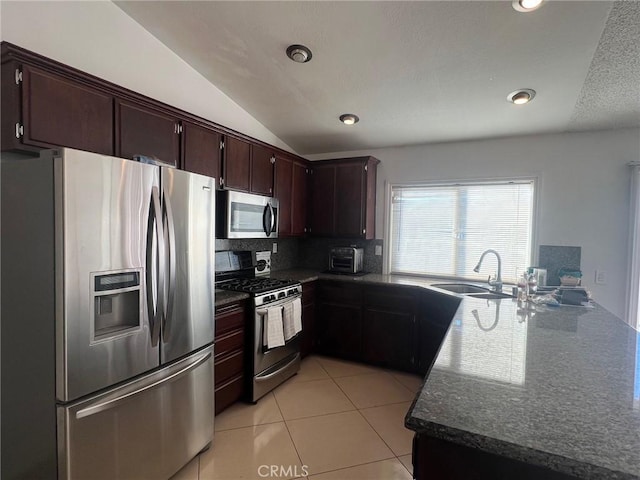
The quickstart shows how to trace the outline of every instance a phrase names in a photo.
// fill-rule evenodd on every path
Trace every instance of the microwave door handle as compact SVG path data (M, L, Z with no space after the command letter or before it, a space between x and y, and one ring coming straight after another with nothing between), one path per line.
M268 220L268 215L271 215L270 205L268 204L264 206L263 215L263 230L268 238L269 235L270 237L271 231L271 220Z
M273 207L270 202L269 205L269 206L271 214L271 227L269 235L273 232L275 231L275 229L276 215Z

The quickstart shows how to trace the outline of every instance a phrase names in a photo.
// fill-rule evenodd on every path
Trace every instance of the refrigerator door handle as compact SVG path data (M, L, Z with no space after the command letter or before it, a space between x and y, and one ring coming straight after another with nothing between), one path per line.
M149 217L149 227L155 227L152 232L148 233L149 237L147 244L147 295L152 345L156 345L159 339L160 331L160 320L163 315L163 303L161 300L164 290L165 254L163 229L161 215L161 208L158 187L153 185L151 195L151 207L153 211L153 217ZM156 251L152 250L155 241ZM157 294L154 300L154 290Z
M163 214L166 222L165 227L166 243L168 264L167 295L162 325L163 331L163 337L166 342L170 333L171 313L173 309L173 305L175 300L176 264L176 253L175 224L170 200L166 195L164 198L164 209Z
M114 398L110 398L93 405L88 406L78 411L75 415L77 419L90 416L118 406L120 404L127 401L128 399L145 391L152 389L161 385L178 379L196 368L211 358L211 353L210 351L194 359L191 363L167 376L129 392L123 394Z

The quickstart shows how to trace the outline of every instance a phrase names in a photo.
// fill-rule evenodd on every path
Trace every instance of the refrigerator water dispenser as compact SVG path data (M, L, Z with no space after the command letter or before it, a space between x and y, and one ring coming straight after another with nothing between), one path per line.
M104 274L93 274L94 291L92 292L94 309L93 314L93 342L99 341L139 329L141 325L141 296L140 271L127 271Z

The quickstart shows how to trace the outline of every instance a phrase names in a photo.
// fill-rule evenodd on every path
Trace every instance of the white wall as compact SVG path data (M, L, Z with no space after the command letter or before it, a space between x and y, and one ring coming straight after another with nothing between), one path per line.
M59 1L0 1L1 39L58 61L220 124L276 146L292 151L289 147L244 110L110 1L87 1L81 2Z
M380 239L384 232L383 217L386 182L397 183L425 180L440 180L538 175L541 180L539 214L538 245L582 246L583 284L592 292L595 300L618 316L623 317L628 267L630 171L627 162L640 159L640 131L636 129L519 137L479 141L450 143L350 152L342 152L311 156L313 160L363 155L372 155L381 160L378 171L376 233ZM607 272L607 285L594 285L595 269Z

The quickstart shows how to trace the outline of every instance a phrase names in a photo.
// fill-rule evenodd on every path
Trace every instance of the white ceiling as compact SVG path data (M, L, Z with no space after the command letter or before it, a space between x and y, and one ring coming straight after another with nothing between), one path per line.
M636 1L549 1L533 13L517 13L508 1L381 2L279 1L141 1L118 1L114 3L300 154L309 154L525 134L640 126L640 4ZM292 62L284 55L288 44L301 43L312 49L313 59L304 65ZM537 90L536 100L525 106L515 106L505 101L508 94L521 87ZM356 113L362 119L354 126L343 126L337 119L343 113Z

